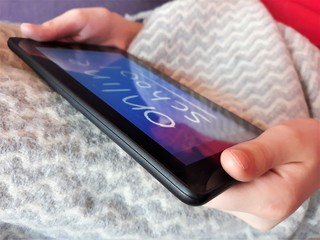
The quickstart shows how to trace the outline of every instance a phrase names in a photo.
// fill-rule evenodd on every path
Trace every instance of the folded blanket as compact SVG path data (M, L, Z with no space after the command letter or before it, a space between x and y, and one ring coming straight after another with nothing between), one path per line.
M17 27L6 24L0 24L0 180L0 238L113 239L266 239L314 238L319 237L320 222L319 193L302 205L292 216L268 233L260 233L226 213L202 207L188 207L175 198L122 150L61 97L51 90L23 63L6 48L6 37L18 35ZM263 127L267 127L285 119L300 117L320 117L320 72L320 51L292 29L276 23L258 0L192 0L182 0L169 3L154 11L145 22L145 26L128 51L152 64L159 69L244 118Z
M318 0L285 0L281 1L275 0L261 0L270 11L274 17L274 18L287 25L291 26L306 37L317 46L320 47L320 6Z

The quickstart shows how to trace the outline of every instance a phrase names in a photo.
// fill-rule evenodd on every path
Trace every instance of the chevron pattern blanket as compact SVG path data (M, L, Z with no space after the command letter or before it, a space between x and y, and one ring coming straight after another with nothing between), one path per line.
M0 226L0 239L184 239L320 239L320 193L316 194L286 220L268 233L258 232L231 216L213 209L186 206L176 199L107 137L49 88L25 65L6 48L6 37L19 35L17 27L2 23L0 27ZM293 30L274 21L258 0L178 0L169 3L151 13L146 19L144 28L131 45L129 51L159 69L244 118L265 128L286 119L300 117L320 118L320 51Z

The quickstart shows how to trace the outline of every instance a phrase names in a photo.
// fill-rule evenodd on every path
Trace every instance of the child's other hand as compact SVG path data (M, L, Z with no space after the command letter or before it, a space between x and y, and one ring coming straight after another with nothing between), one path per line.
M258 229L263 230L269 230L289 216L307 199L320 188L320 121L312 119L303 119L301 120L292 120L271 128L266 131L259 137L251 141L237 145L223 152L222 157L222 164L225 170L232 176L243 183L237 185L229 189L208 203L207 206L223 210L236 216Z
M139 31L142 25L139 23L128 21L121 16L104 8L85 8L81 9L76 9L70 10L63 14L51 20L40 25L36 25L25 23L21 24L21 31L24 36L39 41L55 41L76 42L80 42L93 44L114 46L123 49L127 49L133 39Z

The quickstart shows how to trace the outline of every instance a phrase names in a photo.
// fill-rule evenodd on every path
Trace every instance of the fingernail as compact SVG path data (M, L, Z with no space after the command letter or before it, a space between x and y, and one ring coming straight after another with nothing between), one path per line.
M21 32L24 34L29 34L30 32L30 24L28 23L22 23L20 27Z
M239 166L240 168L244 170L248 170L250 166L250 160L246 153L244 151L236 149L229 149L230 152L232 156L232 161L233 161L235 165Z

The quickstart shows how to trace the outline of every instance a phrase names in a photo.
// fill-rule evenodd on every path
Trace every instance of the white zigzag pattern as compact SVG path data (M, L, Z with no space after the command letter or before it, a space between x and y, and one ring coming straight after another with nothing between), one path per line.
M185 0L175 2L165 6L154 13L146 22L145 27L130 48L132 53L151 63L157 68L177 80L199 92L208 98L226 107L237 114L260 125L265 127L288 118L308 116L308 107L305 102L303 91L293 62L277 24L275 24L262 6L256 1L215 1L203 0L197 1Z
M303 83L302 84L305 92L305 96L307 101L310 106L310 113L312 117L320 119L320 77L319 73L320 65L320 58L319 49L309 43L304 37L299 35L295 37L295 32L291 28L287 28L280 24L279 24L284 36L288 44L288 48L291 54L296 67L298 70L299 76Z

